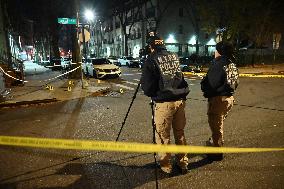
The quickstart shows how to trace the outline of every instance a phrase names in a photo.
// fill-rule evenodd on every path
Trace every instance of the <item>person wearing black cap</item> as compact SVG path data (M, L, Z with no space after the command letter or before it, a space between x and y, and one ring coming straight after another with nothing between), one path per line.
M186 141L184 133L184 129L186 124L185 111L184 112L186 96L187 96L189 92L188 84L184 79L180 66L179 60L177 55L166 50L163 40L156 36L150 36L148 41L149 53L142 70L141 85L145 95L150 97L155 103L155 107L154 120L156 127L155 131L156 143L165 145L170 144L170 135L171 129L172 127L176 145L186 145ZM171 154L169 153L158 153L159 163L162 171L168 174L172 173ZM176 161L178 166L183 174L187 173L188 169L188 161L187 154L181 153L176 155Z
M238 70L236 66L233 62L234 61L233 52L233 47L231 43L222 41L216 44L215 58L210 66L208 71L206 75L201 82L201 89L205 98L208 98L208 108L207 112L208 118L208 122L212 133L212 137L205 143L209 146L221 147L224 143L223 132L223 124L224 120L231 109L233 105L234 101L233 95L239 83L238 75ZM223 159L223 154L208 154L207 156L210 160L215 161L219 161Z

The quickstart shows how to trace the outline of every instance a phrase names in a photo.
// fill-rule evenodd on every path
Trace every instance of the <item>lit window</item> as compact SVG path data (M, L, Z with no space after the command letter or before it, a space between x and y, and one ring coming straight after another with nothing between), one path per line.
M168 38L167 38L165 42L168 43L176 43L177 42L173 34L170 34Z
M216 43L214 39L212 37L207 43L206 45L216 45Z
M188 44L193 45L197 44L196 43L196 36L194 36L196 35L192 36L190 40L189 39Z

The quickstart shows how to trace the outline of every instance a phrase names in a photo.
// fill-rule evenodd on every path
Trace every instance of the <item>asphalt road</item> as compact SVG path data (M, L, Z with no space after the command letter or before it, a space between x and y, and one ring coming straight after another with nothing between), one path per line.
M0 146L0 188L8 189L13 188L67 189L76 188L155 188L155 171L153 154L123 153L87 151L56 150ZM0 135L39 137L74 139L115 140L136 88L141 75L139 70L123 68L123 77L119 79L104 81L97 85L111 86L112 92L105 96L96 96L57 103L53 104L0 110ZM241 78L239 87L235 96L236 102L225 123L225 145L231 147L284 147L284 80L276 78ZM179 176L176 169L175 175L169 178L159 173L159 188L255 188L283 188L284 180L284 152L271 152L269 153L256 153L226 154L223 161L210 163L205 159L203 154L198 155L190 154L189 174ZM188 96L186 111L187 122L186 137L189 145L203 145L210 135L206 114L206 100L202 96L200 89L200 77L188 77L187 80L190 84L191 92ZM152 143L152 136L150 99L144 96L140 89L135 100L119 140L122 141ZM116 92L121 88L125 91L122 95Z

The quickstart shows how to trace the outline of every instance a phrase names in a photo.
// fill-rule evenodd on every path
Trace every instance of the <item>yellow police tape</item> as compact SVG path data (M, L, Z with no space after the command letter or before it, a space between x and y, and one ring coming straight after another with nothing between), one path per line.
M284 78L284 75L265 75L251 74L239 74L240 77L251 77L266 78Z
M208 153L236 153L259 152L284 151L284 148L242 148L220 147L191 146L173 145L144 144L142 143L119 142L107 141L85 140L56 139L46 138L17 137L12 136L0 136L0 145L24 146L25 147L49 148L58 149L88 150L106 151L127 152L133 152L146 153L157 152L180 153L193 153L197 154Z
M263 74L265 75L257 74L239 74L240 77L249 77L264 78L284 78L284 75L271 75ZM205 73L199 73L187 72L183 72L184 75L191 75L204 76L207 74Z

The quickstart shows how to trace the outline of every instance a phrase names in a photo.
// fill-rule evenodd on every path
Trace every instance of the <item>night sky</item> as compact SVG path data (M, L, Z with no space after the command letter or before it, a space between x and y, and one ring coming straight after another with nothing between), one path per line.
M75 11L75 4L76 0L7 0L8 8L9 13L16 15L19 17L23 17L27 19L35 20L41 20L41 17L49 16L58 17L73 17L76 15ZM110 0L77 0L81 12L87 8L89 9L93 9L96 15L103 16L107 10L110 4Z

